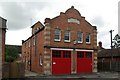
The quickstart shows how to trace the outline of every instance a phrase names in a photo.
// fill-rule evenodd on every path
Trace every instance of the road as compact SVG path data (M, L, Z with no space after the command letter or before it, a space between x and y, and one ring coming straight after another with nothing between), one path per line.
M38 80L120 80L120 74L117 72L98 72L96 73L85 73L77 74L63 75L42 75L36 74L36 76L34 72L33 74L34 74L33 76L31 72L31 76L27 75L25 79L26 80L35 80L33 79Z

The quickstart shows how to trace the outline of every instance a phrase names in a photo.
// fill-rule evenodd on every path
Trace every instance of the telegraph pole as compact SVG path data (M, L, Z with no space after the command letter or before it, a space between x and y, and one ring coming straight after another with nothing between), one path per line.
M111 52L111 56L110 65L110 69L112 72L112 66L113 58L113 54ZM112 43L112 32L115 30L110 30L109 33L110 31L111 41L111 50L113 48Z
M115 30L110 30L109 33L110 31L111 41L111 50L113 48L112 43L112 32Z

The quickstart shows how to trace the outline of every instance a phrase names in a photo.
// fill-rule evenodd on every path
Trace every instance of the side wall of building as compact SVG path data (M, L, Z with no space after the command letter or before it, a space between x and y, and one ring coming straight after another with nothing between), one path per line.
M2 76L2 29L0 27L0 80Z

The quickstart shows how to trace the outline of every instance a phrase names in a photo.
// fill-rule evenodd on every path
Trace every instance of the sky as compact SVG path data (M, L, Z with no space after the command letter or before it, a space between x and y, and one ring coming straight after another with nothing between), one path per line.
M27 38L31 36L31 26L37 22L37 21L41 21L39 22L44 23L45 18L51 18L51 19L61 14L60 13L60 12L64 12L72 6L79 11L82 16L84 16L87 21L94 26L97 26L97 42L102 41L103 47L106 48L110 48L110 30L114 30L113 34L113 38L117 33L118 35L118 4L119 0L0 0L0 16L6 19L7 19L7 27L8 29L6 33L6 44L15 45L22 45L22 40L26 40Z

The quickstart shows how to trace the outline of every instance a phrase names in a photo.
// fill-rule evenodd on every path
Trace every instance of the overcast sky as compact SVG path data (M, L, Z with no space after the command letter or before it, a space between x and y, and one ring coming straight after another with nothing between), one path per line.
M21 40L25 40L29 37L31 36L31 26L38 21L41 21L43 24L45 18L53 18L59 15L61 13L59 12L64 12L69 8L72 6L78 10L81 14L81 15L85 17L85 19L89 22L94 26L97 26L98 35L97 40L98 42L101 41L103 42L103 47L108 48L110 48L110 34L109 32L111 29L114 30L113 34L113 38L118 32L118 4L119 0L28 0L17 0L1 0L0 3L0 16L6 19L7 19L7 25L8 29L6 35L6 44L19 45L21 45Z

